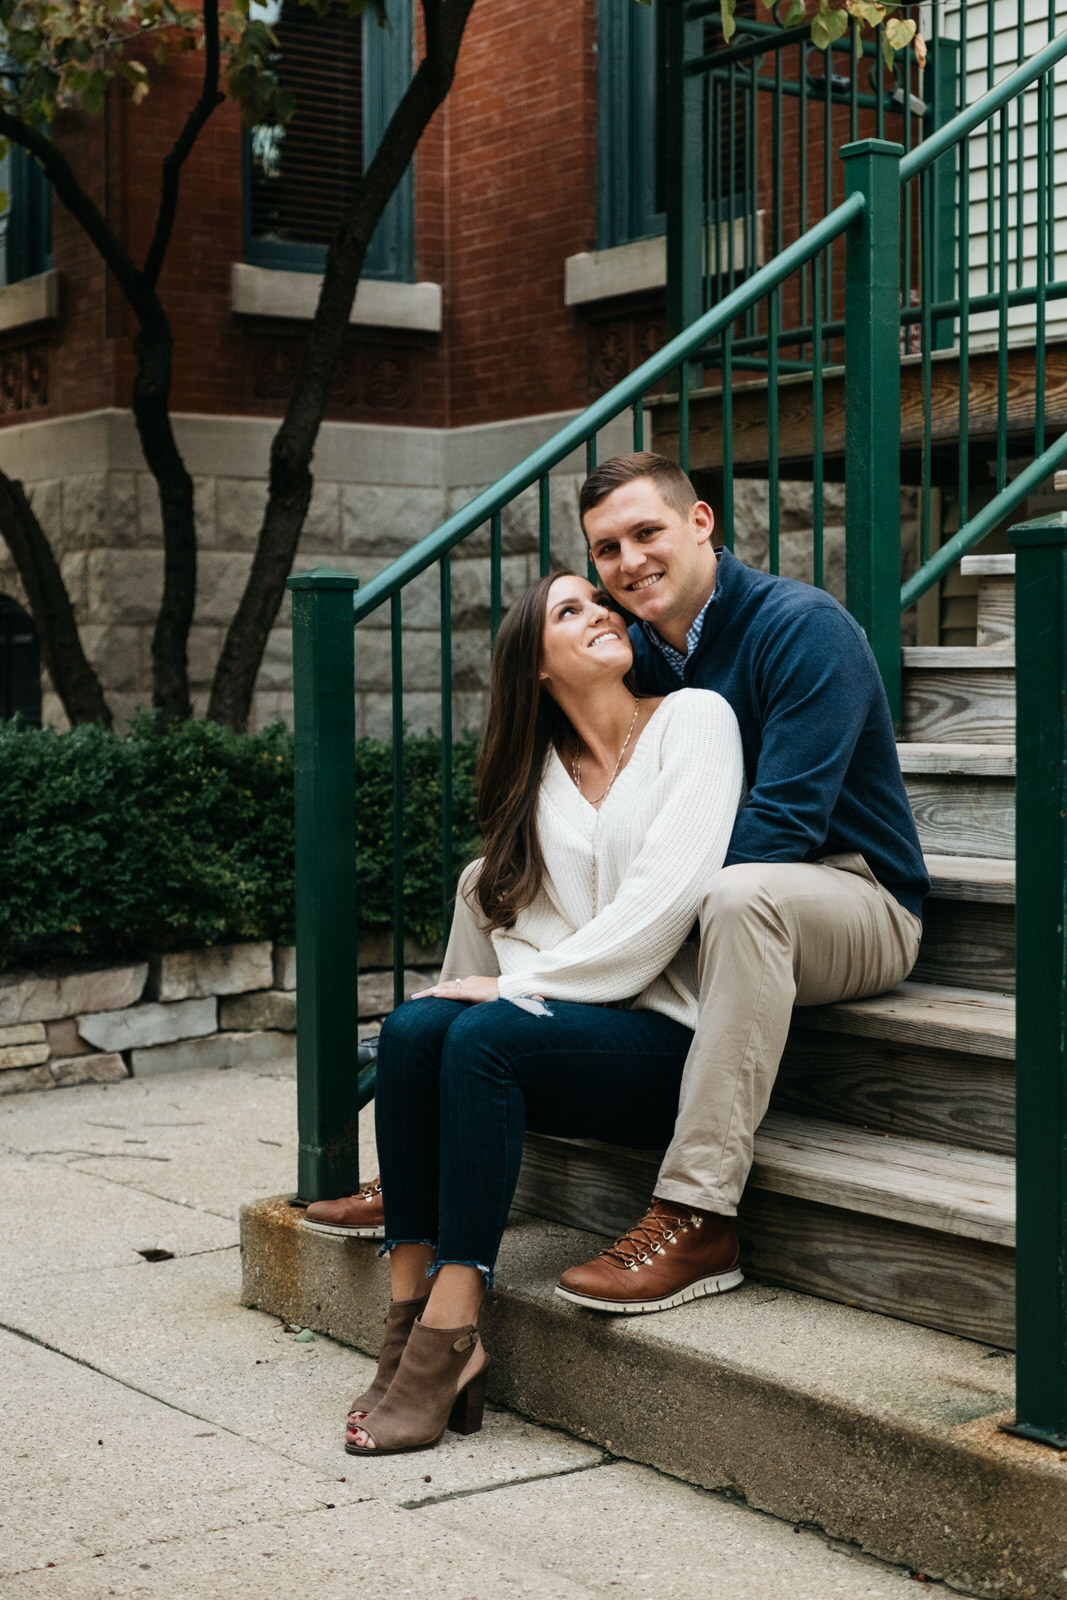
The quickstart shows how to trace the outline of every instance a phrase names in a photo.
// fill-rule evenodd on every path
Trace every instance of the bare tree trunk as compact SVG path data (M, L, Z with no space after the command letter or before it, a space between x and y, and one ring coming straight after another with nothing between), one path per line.
M160 307L152 322L133 342L138 365L133 391L133 412L146 462L156 481L162 516L165 554L163 591L152 640L153 705L166 725L191 716L187 662L187 642L195 605L197 573L197 556L193 483L175 442L169 414L172 336L168 320Z
M474 0L422 0L426 40L424 57L390 122L347 217L343 220L329 248L321 293L292 397L271 449L268 501L245 591L226 637L212 687L208 716L240 732L247 728L253 690L268 635L283 598L286 578L291 569L312 489L310 462L346 334L358 282L371 237L429 122L450 89L460 46Z
M19 481L11 479L0 470L0 530L14 557L38 632L44 663L70 723L99 722L111 727L112 716L95 671L84 655L66 586L47 539Z

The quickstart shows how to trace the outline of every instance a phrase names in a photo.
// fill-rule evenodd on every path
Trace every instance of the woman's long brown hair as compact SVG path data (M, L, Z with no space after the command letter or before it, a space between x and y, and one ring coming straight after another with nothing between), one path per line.
M499 630L492 664L486 733L478 765L478 811L485 855L472 895L491 928L510 928L519 913L534 900L545 870L536 825L538 795L546 752L553 743L558 748L573 731L569 720L539 681L548 593L556 579L575 574L559 570L543 577L524 592L506 613Z

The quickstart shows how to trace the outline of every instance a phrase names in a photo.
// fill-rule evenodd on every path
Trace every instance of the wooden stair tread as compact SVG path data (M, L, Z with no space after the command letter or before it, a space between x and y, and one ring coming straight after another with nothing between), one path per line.
M840 1033L850 1033L907 1043L915 1042L971 1054L1013 1059L1015 1047L1015 1001L1011 996L916 982L905 982L886 994L868 999L838 1002L827 1006L802 1008L794 1014L800 1026Z
M1014 1162L1009 1158L923 1141L876 1134L787 1113L770 1112L757 1133L750 1184L757 1188L1008 1247L1014 1244L1015 1192Z
M991 645L961 646L906 646L902 648L902 663L905 668L924 670L957 670L1012 669L1015 664L1014 642Z
M1014 861L994 858L927 854L925 859L931 882L931 897L991 903L1015 904L1016 870Z
M1015 746L1006 744L899 742L896 747L904 775L985 776L1014 778L1016 771Z

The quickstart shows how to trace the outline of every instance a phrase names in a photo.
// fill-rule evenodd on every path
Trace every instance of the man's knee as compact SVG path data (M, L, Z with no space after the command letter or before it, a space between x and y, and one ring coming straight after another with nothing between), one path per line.
M776 919L776 904L773 887L773 875L769 874L765 863L742 863L723 868L710 880L701 898L699 917L702 936L712 926L722 930L742 923L763 922Z

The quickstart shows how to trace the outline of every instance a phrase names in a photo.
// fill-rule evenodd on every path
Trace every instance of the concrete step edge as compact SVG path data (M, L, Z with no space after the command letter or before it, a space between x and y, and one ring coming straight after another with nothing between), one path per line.
M1056 1453L998 1432L1013 1413L1011 1358L984 1345L784 1289L748 1283L732 1293L654 1316L606 1318L566 1304L551 1292L558 1272L595 1252L600 1241L575 1230L525 1219L505 1236L495 1288L480 1322L491 1356L491 1400L708 1489L725 1490L776 1516L807 1524L973 1593L1062 1595L1067 1556L1067 1476ZM242 1209L243 1303L374 1352L387 1298L385 1264L376 1260L374 1242L341 1240L299 1229L284 1196Z

